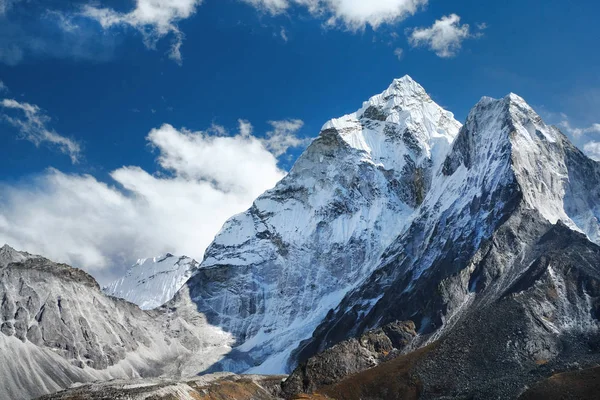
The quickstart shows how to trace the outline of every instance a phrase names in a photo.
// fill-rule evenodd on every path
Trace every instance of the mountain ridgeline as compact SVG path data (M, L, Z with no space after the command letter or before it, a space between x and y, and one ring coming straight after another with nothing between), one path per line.
M523 99L513 93L502 99L483 98L472 110L463 126L431 99L422 87L408 76L394 81L386 91L366 101L358 112L328 122L282 181L255 200L251 209L228 220L198 265L190 259L171 257L139 263L107 291L149 308L166 300L188 279L169 302L149 312L101 292L93 279L81 271L5 247L0 257L2 315L0 393L26 399L80 382L147 377L178 379L200 373L219 372L292 375L277 391L253 378L262 396L291 397L310 391L334 398L518 398L526 389L555 374L598 365L600 358L600 163L588 158L555 127L548 126ZM148 289L169 288L154 300ZM27 353L28 361L14 362ZM61 365L60 373L50 365Z

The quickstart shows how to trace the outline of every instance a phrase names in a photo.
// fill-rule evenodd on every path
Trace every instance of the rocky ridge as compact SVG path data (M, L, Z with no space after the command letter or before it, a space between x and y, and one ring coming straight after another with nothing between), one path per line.
M0 398L26 399L62 389L76 382L86 382L119 378L126 379L153 376L177 377L195 374L210 366L230 350L231 336L219 329L208 325L201 315L188 316L185 320L175 313L151 311L147 313L131 303L105 295L92 277L83 271L36 256L20 253L4 245L1 254L11 254L11 258L3 257L3 265L0 269Z

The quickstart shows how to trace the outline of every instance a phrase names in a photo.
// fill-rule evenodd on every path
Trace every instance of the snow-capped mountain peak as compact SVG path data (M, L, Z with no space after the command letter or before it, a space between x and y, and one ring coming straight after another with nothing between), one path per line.
M198 262L188 257L177 257L167 252L164 256L138 260L127 272L123 277L103 288L104 293L127 300L138 305L143 309L153 309L170 300L175 294L198 269Z
M449 158L450 162L458 155L467 166L480 156L480 164L488 166L498 163L501 158L510 158L511 169L522 192L525 204L529 208L537 210L543 217L552 223L561 221L572 229L584 233L594 242L600 243L600 211L597 206L600 193L595 185L600 179L598 167L571 144L565 136L555 127L546 125L540 116L518 95L512 93L502 99L497 100L485 96L469 114L464 131L455 142L453 154ZM589 170L589 177L575 176L579 170Z
M443 109L432 100L423 87L407 76L396 80L382 93L372 97L356 112L327 122L322 128L322 132L336 131L344 142L352 148L365 152L371 162L395 169L403 168L407 154L418 164L424 160L431 160L435 171L436 170L461 126L452 113Z

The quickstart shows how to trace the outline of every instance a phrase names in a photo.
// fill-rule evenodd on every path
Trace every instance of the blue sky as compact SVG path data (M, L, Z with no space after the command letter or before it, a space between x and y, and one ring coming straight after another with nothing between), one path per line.
M470 0L378 0L370 2L351 0L206 0L72 1L0 0L0 101L0 132L3 144L0 150L0 241L88 269L101 279L108 279L133 260L167 251L199 257L226 217L247 207L255 196L278 180L327 119L356 111L365 99L384 90L394 78L409 74L424 86L438 103L453 112L461 122L481 96L501 97L512 91L522 96L550 123L559 124L575 143L594 157L600 157L600 59L600 28L596 22L600 4L590 1L539 0L490 2ZM169 210L168 196L177 199L180 214ZM208 194L198 182L212 182Z

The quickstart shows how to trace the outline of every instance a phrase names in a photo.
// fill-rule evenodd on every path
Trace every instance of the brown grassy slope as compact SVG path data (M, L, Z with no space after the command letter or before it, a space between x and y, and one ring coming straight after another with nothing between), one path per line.
M600 367L576 371L556 374L549 378L535 384L519 397L519 400L589 400L600 399Z

